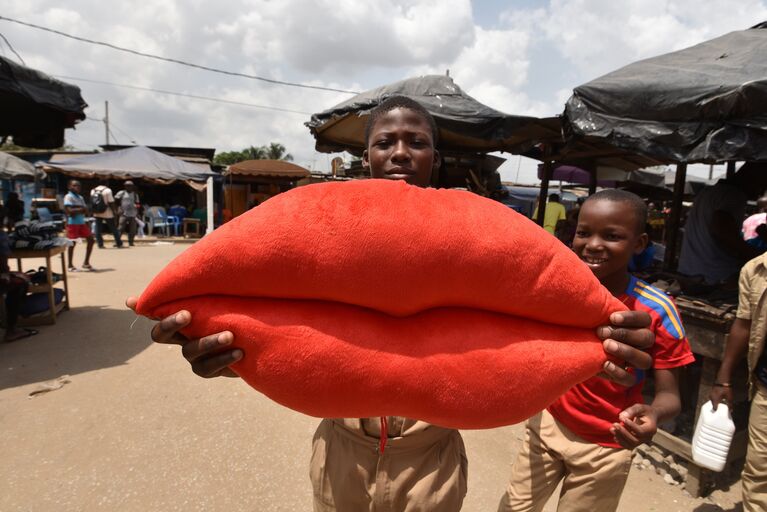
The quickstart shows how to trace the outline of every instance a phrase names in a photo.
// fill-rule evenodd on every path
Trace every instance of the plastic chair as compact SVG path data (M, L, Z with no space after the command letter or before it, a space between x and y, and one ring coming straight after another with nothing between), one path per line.
M152 206L147 208L144 216L147 228L147 234L150 236L155 233L155 229L160 229L160 233L164 234L164 236L170 236L170 230L171 224L168 220L168 217L163 207Z

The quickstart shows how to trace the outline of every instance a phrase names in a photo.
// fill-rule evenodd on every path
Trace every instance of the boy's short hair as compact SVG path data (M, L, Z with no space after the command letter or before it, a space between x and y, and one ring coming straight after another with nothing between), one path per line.
M406 96L390 96L376 106L371 111L366 124L364 134L366 147L368 146L369 140L373 125L384 115L394 109L401 108L410 110L418 114L426 120L431 128L433 143L436 148L437 145L439 132L435 121L433 117L426 108L416 101Z
M604 189L588 197L584 203L585 204L592 201L607 201L620 202L628 204L634 212L636 217L636 233L641 234L646 232L647 218L647 213L648 209L646 203L640 197L633 193L619 189Z
M560 197L558 194L554 193L553 193L549 195L549 201L556 202L560 202Z

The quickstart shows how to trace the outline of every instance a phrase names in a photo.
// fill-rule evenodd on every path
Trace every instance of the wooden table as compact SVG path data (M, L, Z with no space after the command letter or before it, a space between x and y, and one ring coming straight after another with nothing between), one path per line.
M18 271L23 273L22 260L45 258L46 276L46 282L41 284L30 284L28 293L48 293L49 311L26 317L20 317L18 322L20 326L24 326L44 324L56 324L57 314L70 308L70 301L68 292L67 269L65 258L66 246L58 246L43 250L13 250L8 259L16 259ZM54 284L52 264L56 256L60 256L61 268L61 280ZM55 301L54 287L57 283L63 283L64 298L58 305Z

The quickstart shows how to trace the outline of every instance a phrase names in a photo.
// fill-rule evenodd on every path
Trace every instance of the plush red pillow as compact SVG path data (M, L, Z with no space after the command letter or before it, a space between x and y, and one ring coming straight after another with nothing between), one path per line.
M183 332L191 338L230 329L246 357L232 368L254 387L287 407L319 417L359 417L401 415L455 428L488 428L518 422L541 410L571 386L599 372L605 356L592 328L607 323L608 314L626 308L602 287L583 263L565 246L529 220L498 203L467 192L416 188L399 181L370 180L303 186L273 198L211 233L171 262L140 296L137 312L157 318L184 308L192 312L192 324Z

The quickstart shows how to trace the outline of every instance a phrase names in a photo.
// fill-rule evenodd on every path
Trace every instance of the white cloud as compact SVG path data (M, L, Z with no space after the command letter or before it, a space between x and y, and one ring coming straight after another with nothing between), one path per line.
M677 49L767 19L765 1L743 0L738 2L678 0L552 0L530 9L510 8L482 18L495 20L491 28L479 26L472 17L472 4L467 0L380 0L371 3L354 0L218 0L159 0L98 2L94 0L8 0L2 14L80 36L215 67L286 80L353 90L364 90L426 72L443 74L446 68L465 91L493 108L514 114L551 115L559 112L572 87L637 59ZM90 117L101 117L107 100L118 141L128 143L128 136L145 144L214 147L221 151L282 141L299 162L326 162L314 152L314 141L303 124L309 116L222 104L80 82ZM0 21L0 30L30 65L45 72L230 99L231 100L316 113L350 97L346 94L276 86L155 61ZM87 120L70 137L83 146L104 143L103 125ZM520 171L523 178L535 168L524 160ZM516 172L516 158L508 165ZM6 57L14 57L0 45Z

